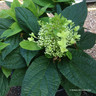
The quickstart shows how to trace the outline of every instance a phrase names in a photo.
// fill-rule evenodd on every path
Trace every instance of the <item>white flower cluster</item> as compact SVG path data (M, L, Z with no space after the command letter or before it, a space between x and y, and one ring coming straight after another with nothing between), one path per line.
M38 41L36 41L39 47L44 47L45 49L45 54L55 57L58 57L56 56L60 57L65 56L66 52L68 52L68 48L67 47L72 45L76 43L76 40L77 42L80 38L80 35L78 35L79 26L75 26L74 22L73 22L70 20L68 20L62 16L61 18L61 15L55 14L56 15L52 18L49 18L49 22L39 21L39 23L41 26L41 27L38 34Z

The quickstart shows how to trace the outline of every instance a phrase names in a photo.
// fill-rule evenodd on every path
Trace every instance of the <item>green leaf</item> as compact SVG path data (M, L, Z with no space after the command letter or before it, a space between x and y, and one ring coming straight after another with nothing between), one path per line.
M11 74L12 70L4 68L3 66L2 68L1 68L3 73L6 77L7 79Z
M33 2L41 6L45 6L49 4L50 4L49 8L53 8L54 6L54 2L51 0L32 0Z
M2 57L3 59L10 53L19 46L20 39L19 35L15 35L15 36L10 37L6 39L5 43L9 44L10 43L9 47L8 45L3 51L2 49Z
M64 9L61 14L68 19L73 21L75 24L76 25L78 25L82 27L87 16L87 9L86 2L87 1L83 0L83 2L70 6Z
M6 30L10 27L13 22L13 20L9 19L0 18L0 35Z
M8 80L0 70L0 96L6 96L6 95L10 88L9 87Z
M59 69L62 74L73 84L82 89L91 90L91 92L96 93L96 61L88 55L82 51L80 50L72 50L72 60L70 61L68 61L65 59L62 60L61 64L58 64Z
M50 5L50 4L47 5L40 9L36 4L35 6L35 3L31 0L23 0L24 2L22 6L23 7L29 9L37 18L43 14Z
M44 15L44 13L46 10L50 5L50 4L47 5L41 8L38 15L41 16L43 13Z
M9 45L11 44L5 43L0 42L0 52L2 50Z
M6 11L6 14L16 21L17 21L16 18L14 11L15 10L10 9Z
M37 50L41 50L41 48L37 45L38 44L32 41L25 40L21 42L20 41L20 46L24 49L33 51Z
M6 4L10 7L11 7L11 3L13 2L5 1Z
M57 4L56 7L57 14L60 14L62 11L60 4Z
M66 55L70 60L72 60L72 54L68 51L67 50Z
M82 35L81 36L80 39L81 39L85 32L83 27L78 30L78 34Z
M20 7L20 4L18 0L13 0L13 2L11 4L11 9L8 10L7 14L11 16L16 22L17 20L16 21L15 9L16 7Z
M3 35L2 33L1 38L6 37L7 38L21 32L22 30L19 26L17 22L15 22L11 25L10 29L7 30L3 32Z
M38 23L37 19L32 12L27 9L19 7L15 8L16 13L16 17L20 26L24 31L29 33L30 32L34 32L32 33L37 34L39 30L40 27Z
M18 0L13 0L13 2L11 4L11 9L14 10L15 13L15 8L18 7L20 7L20 4Z
M40 20L45 22L49 22L49 17L44 17L40 18Z
M10 83L10 87L21 86L22 85L22 81L23 81L25 75L26 69L18 69L14 71L12 75Z
M0 66L4 67L8 69L17 69L26 67L26 65L25 61L21 55L20 56L20 52L19 48L17 49L16 49L13 51L7 56L6 57L3 61L2 58L2 56L0 56Z
M27 8L37 17L38 17L38 14L37 9L35 5L32 0L23 0L24 3L23 3L22 7Z
M1 10L0 13L0 18L9 18L9 15L7 13L8 10Z
M55 63L54 65L53 62L46 58L47 57L42 56L34 60L33 63L32 63L27 71L25 76L24 79L23 83L22 88L21 96L55 96L55 94L58 89L60 83L60 79L57 71L55 67Z
M25 59L27 65L28 67L30 63L33 58L37 55L38 51L31 51L23 49L21 49L20 52L23 58Z
M64 78L62 81L61 85L62 85L66 92L67 92L68 96L81 96L81 92L79 90L78 92L79 88L74 85L66 79ZM78 91L71 91L73 90L77 90Z
M89 32L85 32L82 36L80 40L77 44L81 49L89 49L93 47L95 43L96 39L96 34Z
M48 58L53 58L53 56L48 55L50 54L46 54L44 55Z
M74 0L53 0L51 1L58 2L66 2L67 3L74 2Z

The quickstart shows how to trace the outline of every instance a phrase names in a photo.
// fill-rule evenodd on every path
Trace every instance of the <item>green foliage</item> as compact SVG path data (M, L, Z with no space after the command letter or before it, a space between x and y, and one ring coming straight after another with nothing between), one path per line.
M22 85L22 81L23 81L26 70L26 68L22 68L24 69L16 69L13 73L12 78L11 76L10 87L21 86Z
M50 4L49 8L54 8L57 2L58 3L62 3L60 2L64 3L62 2L67 3L69 3L70 4L74 2L74 0L31 0L38 5L42 6L46 6L46 5Z
M67 51L66 54L67 57L71 60L72 60L72 56L71 52Z
M22 7L27 8L37 17L37 15L38 15L36 6L33 2L32 0L23 0L24 3L23 3Z
M27 50L35 51L36 50L40 50L41 48L37 45L38 44L32 41L25 40L21 42L20 41L20 46L23 48Z
M77 46L78 44L78 48L79 47L82 49L89 49L93 47L95 43L96 39L96 34L89 32L85 32L82 36L80 42L78 42ZM89 45L89 43L90 43L90 44Z
M14 22L10 27L8 30L4 31L2 35L1 34L1 38L6 37L7 38L21 32L22 30L19 26L17 22Z
M13 20L9 19L0 18L0 37L2 33L10 27L13 22Z
M6 77L7 79L11 74L12 70L4 68L5 67L2 67L2 71L3 73Z
M81 92L79 91L71 91L74 90L79 90L79 88L75 86L66 79L64 77L61 83L61 84L65 90L67 92L68 96L81 96Z
M49 6L50 4L47 5L40 9L39 10L39 6L37 10L38 12L38 17L44 14L44 13Z
M57 12L56 10L57 14L60 14L62 11L60 4L57 4L56 7Z
M0 96L6 96L10 87L16 86L20 86L22 87L21 96L55 96L56 93L60 85L64 88L68 95L69 96L80 96L81 92L74 92L69 90L72 89L90 89L92 93L96 93L96 61L83 51L84 49L88 49L92 48L95 43L96 38L96 34L95 34L88 32L84 32L83 24L84 24L87 14L87 9L85 0L81 3L77 4L69 6L72 2L74 2L74 0L24 0L24 4L20 4L18 0L14 0L11 4L11 8L7 10L2 10L0 13ZM65 52L62 56L58 55L59 54L50 56L50 54L46 54L46 52L50 51L51 53L55 53L59 52L57 49L57 45L58 46L60 47L60 52L64 52ZM52 15L52 18L47 16ZM54 39L56 42L56 44L54 44ZM45 49L49 47L49 50ZM67 6L68 6L70 7L64 8ZM38 45L40 45L41 44L40 48ZM37 41L42 40L39 42ZM51 41L51 46L50 44ZM53 49L55 48L56 50Z
M3 59L10 53L19 46L20 39L19 35L17 35L7 38L5 42L7 44L11 44L9 45L3 50L2 51L2 59Z
M53 0L51 1L58 2L65 2L69 3L70 2L74 2L74 0Z
M11 44L5 43L0 42L0 52L2 50L9 45Z
M17 7L15 8L16 12L16 17L20 26L24 31L28 33L31 32L35 33L36 35L38 33L39 29L40 28L38 23L37 20L37 19L32 12L27 9L21 7Z
M6 11L8 15L12 17L15 21L17 21L15 13L15 7L20 7L20 4L18 0L13 0L13 3L11 3L11 9L10 9L7 11Z
M21 49L20 52L24 59L25 59L27 65L28 67L30 63L33 58L37 55L38 51L31 51L23 49Z
M11 7L11 2L5 1L8 6Z
M70 61L66 61L66 59L63 59L61 63L62 64L58 64L59 69L62 74L73 84L77 86L82 89L89 89L92 91L90 92L96 93L96 85L95 87L96 83L96 61L88 55L82 51L80 50L72 50L72 60Z
M6 96L6 95L8 92L10 88L9 89L9 84L8 80L0 70L0 96Z
M50 8L54 7L54 2L51 0L32 0L33 2L41 6L45 6L49 4L51 5L49 6Z
M16 49L9 54L7 55L9 56L5 56L7 57L3 60L1 55L0 57L0 66L10 69L18 69L26 67L26 65L25 61L21 55L20 54L20 49L16 48L18 49Z
M45 6L40 9L39 6L35 5L32 0L23 0L24 2L22 6L22 7L27 8L34 14L37 18L43 14L49 6L51 4L49 4Z
M40 57L36 59L33 62L28 69L24 78L23 84L22 87L22 91L21 96L29 96L27 95L32 96L32 95L35 96L43 96L41 95L48 96L54 96L56 92L59 87L60 81L59 76L54 64L50 60L43 56L41 57Z
M86 18L87 14L87 8L86 1L84 0L84 1L78 4L73 5L68 7L63 10L61 14L68 19L73 21L76 25L78 25L82 27Z
M0 18L9 18L9 15L7 13L8 10L1 10L0 13Z

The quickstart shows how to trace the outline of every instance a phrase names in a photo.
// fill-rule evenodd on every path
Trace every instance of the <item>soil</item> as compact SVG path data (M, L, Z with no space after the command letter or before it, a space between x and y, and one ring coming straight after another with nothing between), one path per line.
M21 91L21 87L12 87L7 95L8 96L20 96Z
M96 34L96 9L93 9L88 11L88 15L85 23L84 26L86 28L88 29L86 31L89 31ZM10 89L10 90L7 96L20 96L21 88L20 87L14 87ZM94 45L94 47L85 51L87 53L91 56L96 60L96 44ZM0 12L2 9L7 9L10 8L5 4L5 2L0 1L1 3L0 3ZM90 8L96 8L96 3L88 4L88 7L90 9ZM88 93L85 92L86 94L85 95L84 94L82 96L95 96L95 95L88 95ZM87 95L86 95L87 94Z

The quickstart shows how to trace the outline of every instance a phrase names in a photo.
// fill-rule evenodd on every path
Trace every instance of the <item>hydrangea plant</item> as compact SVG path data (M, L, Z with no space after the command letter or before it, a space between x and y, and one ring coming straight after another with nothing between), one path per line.
M21 96L55 96L56 93L59 89L61 85L68 95L69 96L80 96L82 91L89 91L96 94L96 61L86 53L85 54L84 50L92 48L94 46L96 38L96 34L94 34L90 32L84 32L84 27L83 27L87 14L87 8L85 0L83 2L63 8L66 7L61 5L65 2L69 3L70 0L24 0L23 4L19 4L18 0L13 0L15 1L11 4L11 8L8 10L2 10L0 13L0 96L5 96L11 87L17 86L21 86ZM47 12L51 12L52 16L53 17L50 17L46 14L50 14ZM76 91L74 93L74 90L78 90Z
M45 54L48 55L52 56L53 57L60 57L60 58L66 55L67 52L68 54L68 50L67 47L72 45L76 43L76 41L80 40L80 35L78 35L79 26L75 26L74 22L73 22L70 20L68 20L62 16L62 18L60 13L60 15L56 14L55 15L53 18L49 18L49 22L39 21L39 25L41 25L41 27L39 31L37 39L39 40L37 41L36 41L33 39L37 37L33 34L35 33L31 33L30 36L32 37L27 39L30 41L32 41L37 43L40 48L45 47Z

